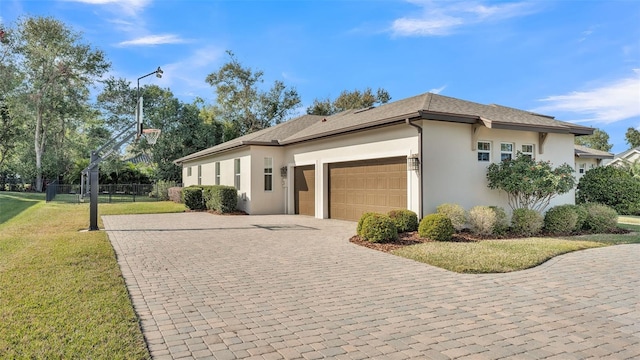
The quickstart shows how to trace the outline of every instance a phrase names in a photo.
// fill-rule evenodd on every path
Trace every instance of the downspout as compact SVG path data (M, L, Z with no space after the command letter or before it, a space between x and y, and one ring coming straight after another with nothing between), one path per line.
M418 133L418 154L419 168L418 172L419 186L418 192L419 200L419 204L418 215L419 219L423 219L423 188L422 177L424 165L423 166L422 155L423 140L422 133L422 127L411 122L409 118L406 118L406 124L413 127L417 129Z

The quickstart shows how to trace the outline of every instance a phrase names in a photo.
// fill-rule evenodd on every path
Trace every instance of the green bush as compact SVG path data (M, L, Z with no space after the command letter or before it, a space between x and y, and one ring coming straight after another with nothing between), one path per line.
M420 236L437 241L451 241L452 235L456 232L450 219L446 215L437 213L425 216L420 222L418 231Z
M470 228L473 234L480 235L493 235L497 220L497 212L493 209L487 206L475 206L469 210L468 216L468 220ZM506 219L506 213L505 216Z
M578 183L576 194L576 202L580 204L589 203L599 203L607 205L615 209L619 214L626 215L640 215L640 179L634 178L628 170L623 169L613 166L603 166L588 170Z
M371 242L380 242L397 240L398 234L396 226L393 220L389 216L382 214L375 213L365 217L361 229L361 237Z
M191 210L202 210L206 209L206 207L203 198L203 191L202 187L196 186L191 186L189 187L183 188L182 195L182 199L184 204Z
M492 233L496 235L503 235L507 233L509 229L510 224L509 223L509 219L506 212L502 207L494 206L490 206L490 209L494 211L496 218Z
M594 203L584 204L587 215L583 227L586 230L596 233L602 233L609 232L617 228L617 224L618 214L613 208L603 204Z
M418 223L417 214L410 210L391 210L387 215L393 220L399 233L416 231L418 228Z
M575 209L575 205L560 205L552 208L547 211L544 218L544 228L547 232L561 234L568 234L576 230L578 219L578 214Z
M463 207L457 204L444 203L438 206L436 212L444 215L448 217L451 221L456 231L459 231L465 228L467 222L466 213Z
M176 186L176 182L175 181L171 181L159 180L155 185L155 192L150 193L150 197L156 197L160 201L165 201L170 200L169 193L169 189L174 187Z
M168 194L169 200L170 200L177 203L183 203L182 191L182 187L170 187L168 190Z
M379 213L373 212L366 212L362 214L358 222L357 227L357 235L361 237L362 237L362 230L363 224L367 217L374 215L380 215Z
M206 206L207 209L223 213L228 213L236 210L238 196L237 195L237 190L234 186L215 185L203 187L203 195Z
M511 224L511 228L514 233L518 235L527 236L531 236L539 233L542 229L544 225L544 220L542 215L536 211L531 209L522 208L513 210Z

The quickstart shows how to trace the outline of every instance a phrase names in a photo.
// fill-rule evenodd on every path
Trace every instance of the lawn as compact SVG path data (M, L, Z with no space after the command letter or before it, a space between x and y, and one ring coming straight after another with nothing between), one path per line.
M619 224L619 227L635 231L627 234L594 234L557 238L533 238L506 240L487 240L471 242L428 242L407 246L391 251L391 253L452 271L463 273L500 273L521 270L537 266L556 256L574 251L611 245L640 243L640 225Z
M105 232L101 231L87 232L78 231L89 227L89 204L71 204L45 203L42 195L0 192L0 325L0 358L44 358L147 359L149 356L113 250ZM119 214L173 212L184 211L184 206L168 202L100 204L99 214Z

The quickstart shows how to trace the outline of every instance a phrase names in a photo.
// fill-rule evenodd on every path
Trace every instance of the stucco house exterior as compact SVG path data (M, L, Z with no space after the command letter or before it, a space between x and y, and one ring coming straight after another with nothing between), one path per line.
M489 164L515 157L518 151L539 160L549 161L555 166L574 163L574 136L593 134L592 128L556 120L552 117L498 105L486 105L430 93L426 93L376 107L346 111L329 116L305 115L286 122L174 160L183 170L183 186L220 184L236 186L239 195L238 208L250 214L302 214L323 218L332 218L355 221L366 211L386 212L391 209L410 209L422 216L435 211L441 203L457 203L468 209L476 205L495 205L507 207L506 194L487 188L486 171ZM574 192L554 198L553 204L574 203Z
M582 176L589 170L600 166L604 166L606 161L614 158L614 155L611 153L587 147L580 145L575 145L575 172L576 181L579 181Z
M640 162L640 147L636 147L615 155L611 161L605 165L623 166L626 164L632 164L635 162Z

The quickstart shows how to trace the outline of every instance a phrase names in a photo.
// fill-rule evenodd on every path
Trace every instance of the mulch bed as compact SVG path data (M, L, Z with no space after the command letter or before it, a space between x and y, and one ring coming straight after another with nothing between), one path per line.
M394 241L375 243L365 240L356 235L349 239L350 242L368 248L388 253L401 248L422 243L433 242L433 240L420 237L417 232L408 232L398 234L398 240ZM485 236L475 235L468 231L463 231L453 235L452 239L448 242L476 242L484 240L515 239L524 237L512 234L506 234L500 237L494 236ZM587 232L568 234L561 235L557 234L539 234L535 237L572 236L591 234ZM632 232L626 229L618 228L608 233L613 234L626 234Z

